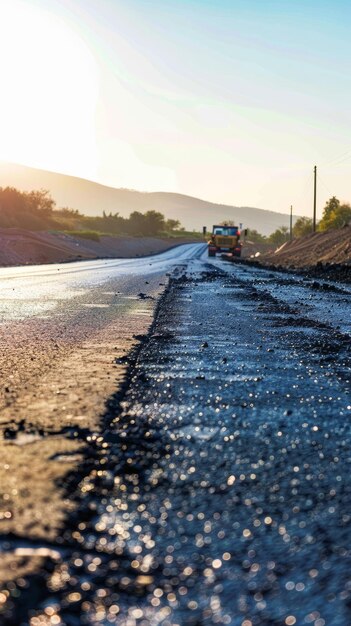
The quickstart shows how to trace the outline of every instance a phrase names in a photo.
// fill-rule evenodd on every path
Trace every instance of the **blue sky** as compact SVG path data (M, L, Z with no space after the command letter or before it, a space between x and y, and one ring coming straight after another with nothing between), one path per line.
M14 40L21 22L20 52L14 48L8 79L14 76L39 86L31 95L31 103L25 102L11 106L11 88L6 110L0 111L0 132L4 139L0 154L1 158L94 179L109 185L149 190L176 191L234 205L247 205L287 212L291 203L299 215L311 212L313 165L318 165L320 181L318 199L319 213L327 197L334 194L346 201L351 200L348 171L351 164L350 41L349 32L351 3L336 1L181 0L4 0L0 5L0 21ZM11 141L11 129L18 128L19 119L21 132L15 142ZM46 76L49 83L45 109L42 103ZM22 23L30 24L32 37L28 39Z

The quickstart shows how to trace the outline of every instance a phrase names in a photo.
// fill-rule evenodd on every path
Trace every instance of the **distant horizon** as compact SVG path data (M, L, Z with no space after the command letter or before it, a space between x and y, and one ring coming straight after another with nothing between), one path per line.
M154 189L150 190L144 189L139 189L127 187L117 187L112 185L108 185L96 180L79 176L61 171L49 170L24 163L6 161L0 158L0 164L4 165L25 167L40 172L44 172L49 174L60 175L70 177L90 183L93 183L109 189L133 192L143 194L155 194L159 193L177 195L187 197L198 200L202 202L208 203L220 206L224 206L243 209L246 208L252 208L274 213L290 215L290 213L282 211L246 204L241 205L237 204L231 204L222 202L208 198L201 197L200 195L194 195L178 192L170 191L162 189ZM303 214L302 215L293 212L294 217L307 216ZM0 179L0 187L7 186L6 184L3 185Z
M116 213L127 218L133 211L145 212L152 209L163 214L166 218L179 220L186 230L201 230L205 224L208 228L222 220L234 220L238 225L242 223L244 228L251 228L268 235L282 226L289 226L289 214L247 205L223 204L204 198L173 192L169 192L158 189L148 191L119 187L107 186L90 179L53 171L30 167L26 165L0 161L0 187L10 186L25 192L42 189L48 190L58 209L66 207L77 210L84 215L93 216L102 215L103 211ZM294 221L298 217L294 214Z

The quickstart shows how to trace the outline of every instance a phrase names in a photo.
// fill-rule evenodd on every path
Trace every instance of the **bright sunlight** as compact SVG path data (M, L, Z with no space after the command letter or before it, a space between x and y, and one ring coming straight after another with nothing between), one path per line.
M0 102L0 159L24 163L29 162L34 166L68 173L73 170L79 175L94 178L96 171L95 112L98 94L98 76L96 63L84 41L66 25L64 21L51 14L20 1L0 2L0 59L2 90Z

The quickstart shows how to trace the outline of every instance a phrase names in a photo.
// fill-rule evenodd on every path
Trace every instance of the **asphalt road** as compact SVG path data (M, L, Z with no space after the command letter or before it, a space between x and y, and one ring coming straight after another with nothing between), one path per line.
M179 263L199 256L204 247L200 244L188 244L173 248L166 252L154 256L135 259L118 259L95 261L83 261L64 264L52 264L48 265L4 268L0 268L0 322L31 317L41 317L47 313L55 313L58 304L64 301L71 301L74 306L78 296L88 293L92 295L98 305L98 291L94 292L94 288L100 289L110 280L116 281L116 287L120 280L122 285L132 278L139 277L139 279L152 275L163 275ZM139 283L143 286L144 282Z
M157 316L147 336L117 361L127 358L124 384L118 393L112 393L104 415L98 411L100 430L77 431L82 448L79 468L73 465L64 486L64 496L76 505L57 534L45 539L43 532L25 541L25 531L2 539L3 554L42 559L32 572L3 585L3 624L68 624L165 625L303 626L346 626L351 623L351 562L350 411L350 287L264 270L207 259L201 248L196 246L175 258L141 260L140 274L111 276L115 262L103 269L92 290L105 290L110 281L121 281L134 303L150 304L143 317L147 331L153 314ZM75 279L59 278L73 289L88 289L89 281L75 275ZM162 275L173 274L168 288L157 289ZM135 293L140 275L147 283L143 297ZM92 297L92 291L75 297L80 298ZM118 313L111 303L111 319ZM131 320L131 311L127 308L125 321Z

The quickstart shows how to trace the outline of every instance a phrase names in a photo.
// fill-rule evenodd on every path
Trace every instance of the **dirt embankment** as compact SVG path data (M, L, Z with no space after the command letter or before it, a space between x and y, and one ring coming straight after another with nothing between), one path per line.
M264 245L246 242L243 247L243 258L242 262L259 267L289 271L299 271L305 275L334 281L351 282L351 227L347 226L341 229L325 232L318 232L286 243L276 250L268 250ZM230 258L226 260L236 260Z
M258 242L252 241L248 239L244 239L242 243L243 243L242 252L242 258L252 258L258 256L262 256L266 254L274 252L274 245L264 242Z
M18 229L8 229L0 228L0 267L17 265L53 263L100 258L125 258L150 255L161 252L179 244L191 243L191 239L181 238L127 237L101 236L99 241L75 237L61 233L35 232Z
M351 227L348 226L341 229L324 232L319 232L311 234L305 237L299 238L285 244L274 252L270 252L262 255L259 259L261 263L279 265L285 267L289 267L304 268L316 266L318 264L351 264Z

